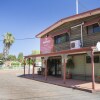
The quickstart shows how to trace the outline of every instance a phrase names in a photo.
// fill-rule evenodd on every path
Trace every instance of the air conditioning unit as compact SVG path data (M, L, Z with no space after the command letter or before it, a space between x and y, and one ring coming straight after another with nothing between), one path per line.
M70 44L70 48L73 49L77 49L81 47L81 43L80 40L74 40L76 41L71 41Z

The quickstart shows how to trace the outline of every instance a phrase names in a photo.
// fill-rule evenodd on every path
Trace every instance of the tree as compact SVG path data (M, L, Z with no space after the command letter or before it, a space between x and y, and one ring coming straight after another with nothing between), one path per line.
M26 61L27 64L33 65L33 62L36 60L33 61L31 58L29 63L29 59L28 58Z
M33 50L32 52L33 56L35 54L40 54L40 51L38 50Z
M23 63L23 58L24 60L23 53L19 53L18 58L17 58L20 63Z
M33 50L32 53L33 55L38 54L40 54L40 50ZM39 58L36 58L35 62L41 62L41 57L37 57Z
M7 32L5 36L4 37L3 43L4 43L3 55L5 60L8 58L9 51L11 46L14 42L15 39L11 33Z
M4 59L3 58L3 53L0 53L0 60Z
M0 65L4 64L3 63L3 53L0 53Z
M6 58L10 61L16 61L16 56L14 55L8 55L8 58Z

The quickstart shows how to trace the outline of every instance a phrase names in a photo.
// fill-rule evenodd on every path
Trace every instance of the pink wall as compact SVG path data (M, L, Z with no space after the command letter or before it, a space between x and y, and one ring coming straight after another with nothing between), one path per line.
M54 45L53 40L51 37L44 37L46 38L41 38L40 41L40 50L41 54L49 53L53 51L53 43Z

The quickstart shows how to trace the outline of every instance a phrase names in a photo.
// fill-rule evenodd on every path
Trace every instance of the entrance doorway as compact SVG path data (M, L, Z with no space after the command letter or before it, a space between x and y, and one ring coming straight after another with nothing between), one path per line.
M48 75L57 76L61 76L61 57L50 57L48 60L47 64L48 66Z

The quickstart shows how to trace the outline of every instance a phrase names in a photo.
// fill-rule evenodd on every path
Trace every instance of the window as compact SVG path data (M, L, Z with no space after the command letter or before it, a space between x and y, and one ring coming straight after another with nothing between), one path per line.
M94 63L99 63L99 56L94 56Z
M88 26L87 27L87 34L92 34L100 32L100 25L99 27L98 23L92 25Z
M98 24L94 24L93 27L93 32L96 33L96 32L100 32L100 26Z
M95 55L97 56L94 56L94 63L99 63L100 61L100 60L99 56ZM91 63L91 57L90 56L86 56L86 63Z
M62 42L66 42L66 36L64 34L61 38L61 42L64 43Z
M90 56L86 56L86 63L91 63L91 57Z
M58 44L61 43L61 38L59 36L56 41Z
M69 41L69 37L68 33L64 33L66 34L62 34L54 37L55 44L59 44Z

